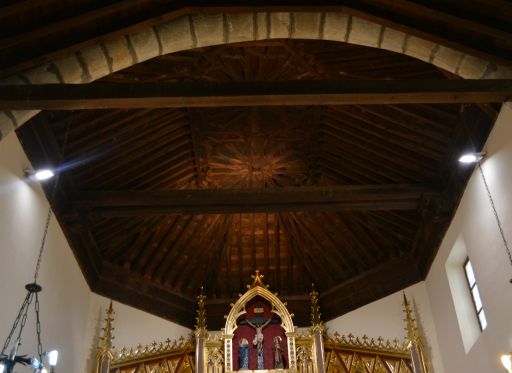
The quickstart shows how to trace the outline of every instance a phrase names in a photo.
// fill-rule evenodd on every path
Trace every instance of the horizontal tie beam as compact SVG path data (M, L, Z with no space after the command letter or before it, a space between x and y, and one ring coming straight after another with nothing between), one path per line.
M338 80L334 81L298 81L214 83L210 82L138 83L109 83L0 86L0 110L69 110L84 109L210 107L259 106L345 105L352 104L403 104L426 103L480 103L503 102L512 98L512 80Z
M419 199L423 193L430 193L426 187L415 185L367 185L365 186L327 186L297 187L276 189L190 190L150 191L89 191L81 192L71 203L76 209L85 208L90 211L101 216L157 215L174 213L201 214L267 212L311 211L359 211L382 210L411 210L417 208Z

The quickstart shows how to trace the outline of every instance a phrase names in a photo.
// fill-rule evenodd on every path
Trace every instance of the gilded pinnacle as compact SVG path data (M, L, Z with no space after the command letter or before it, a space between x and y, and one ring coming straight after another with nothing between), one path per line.
M207 326L206 321L206 314L205 305L206 295L204 294L204 290L202 286L201 285L201 290L200 294L197 298L198 303L198 307L196 321L197 321L196 328L196 332L202 331L206 331Z

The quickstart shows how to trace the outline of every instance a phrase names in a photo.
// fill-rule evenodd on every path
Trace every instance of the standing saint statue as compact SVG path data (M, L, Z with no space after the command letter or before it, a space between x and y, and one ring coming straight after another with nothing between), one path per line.
M281 336L275 336L274 339L274 344L273 348L274 354L274 369L284 369L283 351L282 350L281 343L282 339Z
M264 336L262 330L272 321L269 319L263 324L256 323L256 325L252 323L247 318L247 323L257 331L253 340L253 344L257 349L257 360L258 370L264 369L263 348L263 344Z
M249 348L250 348L248 340L244 338L242 338L239 343L239 370L248 370L249 368Z

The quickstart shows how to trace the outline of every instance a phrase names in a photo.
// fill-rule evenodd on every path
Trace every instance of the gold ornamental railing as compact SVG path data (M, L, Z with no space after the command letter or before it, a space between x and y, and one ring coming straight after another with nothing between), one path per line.
M167 340L161 343L154 342L149 345L143 346L139 344L137 347L132 349L122 348L118 354L115 354L110 369L110 373L195 373L194 361L195 351L195 340L191 337L188 339L181 338L176 341Z
M382 337L375 339L365 336L361 337L356 337L351 334L346 336L335 333L334 335L326 337L324 347L326 372L331 373L414 373L408 343L399 341L398 338L392 341L383 339Z

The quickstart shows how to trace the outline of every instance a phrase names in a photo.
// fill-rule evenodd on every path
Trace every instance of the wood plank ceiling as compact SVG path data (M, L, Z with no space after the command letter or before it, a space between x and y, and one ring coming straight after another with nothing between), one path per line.
M18 135L34 167L51 164L61 171L58 187L53 195L49 184L45 190L92 290L188 326L193 326L195 296L203 285L208 295L209 326L214 330L223 326L223 317L256 268L266 275L266 282L284 298L301 326L308 326L309 310L307 293L313 282L320 293L323 316L328 320L424 278L458 203L472 168L457 165L456 157L473 142L480 150L497 115L498 105L420 104L412 105L378 105L99 110L43 112L18 130ZM198 49L159 57L108 76L102 82L177 82L197 80L215 82L363 79L447 79L456 78L426 63L386 51L334 42L277 40ZM334 199L339 192L340 203L331 206L318 202L327 195ZM244 189L257 195L244 205ZM180 199L191 199L188 204L179 204Z

